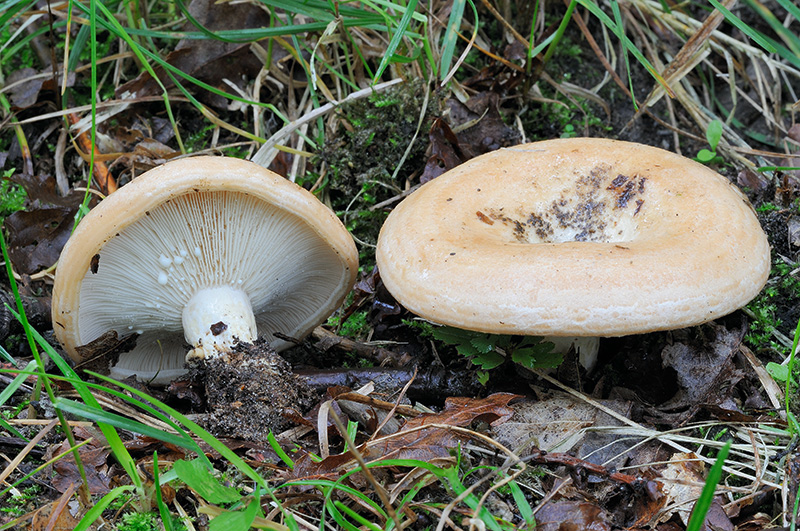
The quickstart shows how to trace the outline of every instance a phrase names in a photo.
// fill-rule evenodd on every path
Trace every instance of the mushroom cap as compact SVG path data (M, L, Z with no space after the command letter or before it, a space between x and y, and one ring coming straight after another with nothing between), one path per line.
M726 315L748 303L764 286L771 266L768 241L744 195L724 177L694 161L657 148L614 140L577 138L543 141L495 151L468 161L420 187L393 210L381 230L375 255L384 285L407 309L434 322L481 332L557 336L617 336L691 326Z
M300 339L325 319L341 304L354 282L359 260L354 242L338 218L311 193L280 176L253 163L226 157L193 157L170 162L144 173L105 199L81 221L61 253L53 290L52 313L55 334L67 353L78 363L87 354L79 348L113 331L121 338L133 333L139 333L134 351L122 354L111 374L119 378L131 374L163 384L182 374L186 352L181 313L198 288L230 287L245 293L251 304L259 335L267 335L278 350L290 344L272 337L276 331Z

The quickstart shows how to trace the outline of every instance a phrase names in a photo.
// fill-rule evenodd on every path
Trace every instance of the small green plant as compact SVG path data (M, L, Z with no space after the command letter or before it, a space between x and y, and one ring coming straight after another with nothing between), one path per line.
M777 211L781 211L781 207L770 202L766 202L756 207L756 211L760 213L765 213Z
M413 329L417 332L417 336L421 339L426 339L434 337L433 334L436 326L428 321L421 318L417 318L413 319L403 319L402 323L406 326Z
M29 505L36 500L41 491L41 487L37 484L35 484L21 489L17 495L9 496L6 501L4 507L0 507L0 512L8 514L10 516L15 517L20 516L28 512L32 509Z
M0 219L22 209L27 196L25 190L8 179L14 174L16 169L12 168L4 171L0 183Z
M797 385L797 376L798 368L795 362L795 358L800 340L800 321L798 321L795 332L787 364L779 364L772 362L767 364L766 369L773 378L778 382L784 385L785 407L786 414L789 421L789 429L793 434L797 435L798 431L798 426L796 421Z
M573 124L566 124L563 131L561 135L561 138L574 138L578 136L578 134Z
M339 334L350 338L361 339L366 338L371 328L367 318L367 311L358 311L349 316L344 322L341 322L341 316L337 315L333 315L328 319L327 324L333 327L339 327Z
M434 338L447 344L455 347L458 353L464 356L473 364L478 366L483 372L496 368L507 360L517 363L529 369L550 368L557 367L563 360L562 355L553 351L554 345L550 342L543 341L541 337L525 336L498 335L464 330L445 326L432 329ZM486 382L487 375L483 373L481 381Z
M760 350L771 349L783 356L789 355L789 347L775 340L774 330L779 330L786 335L790 333L786 328L792 323L783 323L780 316L785 314L780 310L793 307L800 298L800 280L792 275L793 267L777 257L773 262L769 283L756 298L748 304L747 309L751 319L746 339L753 348Z
M714 164L722 162L722 158L718 156L716 151L723 132L723 125L721 121L717 120L712 120L708 125L706 132L706 138L709 144L710 149L704 149L699 150L695 159L700 162L706 164Z
M159 517L154 513L140 513L133 512L122 515L116 531L158 531L161 529L159 525Z

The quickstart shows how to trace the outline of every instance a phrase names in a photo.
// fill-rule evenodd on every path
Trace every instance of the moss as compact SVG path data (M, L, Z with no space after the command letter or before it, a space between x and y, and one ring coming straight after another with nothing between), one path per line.
M0 220L13 213L23 209L27 195L24 189L18 185L8 180L15 170L13 168L4 172L0 184Z
M773 330L780 330L790 338L800 316L797 309L800 304L800 279L791 275L792 267L779 258L775 258L773 262L770 278L767 285L755 299L749 303L747 307L753 316L748 333L745 339L755 351L773 350L782 356L788 356L789 348L774 339Z
M546 93L544 97L554 102L538 103L533 103L520 117L527 136L532 139L568 138L579 136L584 136L584 129L588 127L590 136L605 136L611 129L597 113L597 108L587 100L575 97L574 101L566 100L557 93Z
M6 497L0 505L0 513L4 513L12 517L17 517L25 514L35 509L42 489L38 484L33 484L18 491L19 495L10 495Z
M368 312L365 310L354 312L348 319L341 323L341 317L338 315L331 316L328 320L327 324L332 327L337 327L341 324L340 335L358 340L366 340L372 327L368 319Z
M164 528L160 516L154 512L149 513L128 513L123 515L116 527L117 531L158 531ZM176 516L172 515L172 529L185 531L186 527Z
M317 189L317 194L334 209L357 240L366 244L361 246L361 261L363 270L370 270L374 262L374 252L370 246L375 244L379 230L387 214L381 209L370 208L401 193L407 182L420 173L424 167L428 139L425 133L429 128L434 105L429 105L426 120L408 155L403 159L410 141L414 136L422 109L424 87L422 83L409 83L399 85L365 99L343 105L340 109L343 122L348 126L345 134L339 134L324 144L315 161L317 165L328 167L325 176ZM305 179L307 184L314 176Z

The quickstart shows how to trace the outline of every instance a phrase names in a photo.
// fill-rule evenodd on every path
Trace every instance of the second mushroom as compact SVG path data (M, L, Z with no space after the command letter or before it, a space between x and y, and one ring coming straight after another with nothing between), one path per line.
M474 159L425 184L391 212L380 233L376 257L381 276L389 292L409 310L433 322L485 333L567 337L618 336L686 327L710 321L740 308L757 295L765 283L771 266L768 241L745 197L727 179L700 164L662 149L612 140L583 138L540 142L499 150ZM584 366L593 366L594 359L581 359Z

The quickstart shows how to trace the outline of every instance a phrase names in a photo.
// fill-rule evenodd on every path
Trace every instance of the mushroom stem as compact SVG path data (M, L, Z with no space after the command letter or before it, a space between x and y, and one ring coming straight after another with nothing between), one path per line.
M564 337L546 336L542 341L554 343L554 352L565 354L569 352L570 348L574 348L578 355L578 360L581 366L583 366L587 373L592 373L596 365L599 348L599 337L594 336L580 337Z
M257 337L257 327L249 297L243 290L228 286L216 286L198 290L183 309L182 322L186 341L194 348L186 354L186 362L215 358L229 351L236 341L253 342Z

